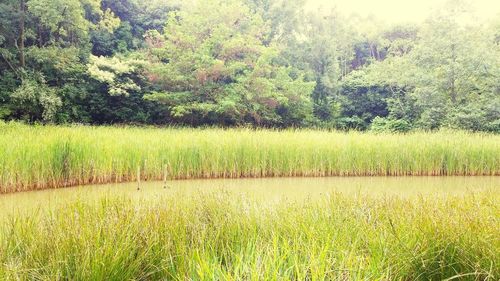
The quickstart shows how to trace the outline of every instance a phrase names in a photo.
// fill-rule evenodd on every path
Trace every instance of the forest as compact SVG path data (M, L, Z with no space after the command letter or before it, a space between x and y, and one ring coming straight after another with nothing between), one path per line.
M74 123L94 125L108 124L245 127L308 127L344 130L364 130L398 132L447 128L474 131L500 132L500 18L485 20L478 18L465 1L452 1L437 10L420 24L388 24L378 18L344 14L335 9L309 9L306 0L201 0L197 1L125 0L3 0L0 4L0 120L16 120L31 124L65 124Z

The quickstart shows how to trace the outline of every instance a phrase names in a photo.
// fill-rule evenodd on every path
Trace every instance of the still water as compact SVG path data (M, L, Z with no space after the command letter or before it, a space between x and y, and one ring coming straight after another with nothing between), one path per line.
M136 183L130 183L84 186L0 195L0 217L19 212L29 212L50 209L79 200L87 202L96 201L105 197L117 197L141 201L152 200L166 196L179 196L179 201L185 196L207 192L227 192L234 195L253 197L260 199L275 201L286 200L312 200L334 193L340 193L350 196L396 197L415 198L422 196L459 196L466 193L489 192L496 194L500 191L500 177L327 177L323 178L277 178L243 179L180 180L168 181L166 188L163 182L141 182L139 191Z
M177 195L181 201L183 195L198 194L205 192L216 192L223 191L234 194L268 200L301 200L319 198L335 192L353 196L405 197L461 195L467 193L490 191L496 194L500 191L500 177L327 177L323 178L281 178L237 179L185 180L168 181L166 189L163 182L141 182L139 191L136 183L130 183L84 186L0 195L0 216L13 212L21 211L30 211L56 207L78 200L89 201L102 199L104 197L113 197L153 200L162 196Z

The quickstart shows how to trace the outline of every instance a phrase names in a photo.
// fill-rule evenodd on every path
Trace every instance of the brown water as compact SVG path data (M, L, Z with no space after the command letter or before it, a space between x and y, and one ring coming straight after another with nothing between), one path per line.
M459 195L478 192L491 191L495 193L500 192L500 177L328 177L324 178L278 178L244 179L183 180L167 182L168 187L164 188L163 182L141 182L139 191L136 183L97 185L0 195L0 216L20 212L29 212L54 208L78 200L88 201L92 202L107 197L117 197L135 199L153 199L168 195L179 196L181 201L183 196L196 193L225 191L234 194L259 198L267 200L301 200L318 198L333 193L340 193L352 196L384 196L397 197L442 196Z

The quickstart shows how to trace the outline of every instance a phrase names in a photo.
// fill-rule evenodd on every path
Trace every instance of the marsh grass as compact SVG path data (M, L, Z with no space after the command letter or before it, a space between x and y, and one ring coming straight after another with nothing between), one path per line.
M303 130L199 129L112 127L75 126L69 127L45 126L28 126L17 123L0 123L0 192L10 192L84 184L135 181L137 177L137 168L141 170L140 177L145 180L163 180L166 165L169 179L204 178L220 178L291 176L356 176L449 175L500 175L500 136L459 132L413 133L404 135L351 132L347 133L309 130Z
M498 193L486 192L461 196L404 199L399 197L372 198L331 193L318 200L266 202L225 192L216 191L189 195L173 194L149 201L137 202L122 198L110 197L94 202L77 201L50 212L12 216L0 226L0 280L286 280L447 280L498 280L500 276L500 251Z

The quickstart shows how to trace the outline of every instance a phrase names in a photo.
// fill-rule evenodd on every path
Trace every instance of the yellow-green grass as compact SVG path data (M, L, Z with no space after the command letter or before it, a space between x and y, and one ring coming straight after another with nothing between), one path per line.
M316 200L285 200L274 202L237 195L227 192L216 191L193 194L173 194L139 202L124 198L108 197L95 202L77 201L55 210L12 216L0 226L0 280L500 280L500 213L498 192L488 191L458 196L408 198L351 196L333 193Z
M459 132L414 133L401 135L397 134L377 134L354 132L336 132L309 130L198 129L72 126L29 126L16 123L0 123L0 192L8 192L93 183L119 182L136 180L139 167L141 179L162 179L168 166L168 178L264 177L281 176L298 176L429 175L500 175L500 135Z

